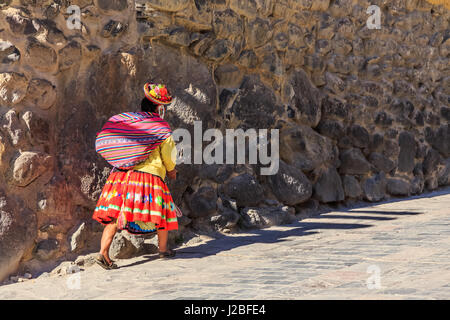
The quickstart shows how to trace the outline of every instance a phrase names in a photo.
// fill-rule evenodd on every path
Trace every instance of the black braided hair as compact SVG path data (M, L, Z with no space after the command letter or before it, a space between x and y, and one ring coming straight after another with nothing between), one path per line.
M152 102L146 98L144 97L141 102L141 111L144 112L150 112L154 113L158 111L157 110L158 105Z

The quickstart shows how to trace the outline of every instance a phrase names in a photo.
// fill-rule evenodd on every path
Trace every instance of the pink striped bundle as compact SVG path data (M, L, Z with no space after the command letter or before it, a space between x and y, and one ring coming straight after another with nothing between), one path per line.
M130 169L141 162L146 160L150 153L172 134L169 124L156 114L145 112L129 112L116 115L110 118L97 135L95 144L97 152L110 164L114 167L125 170Z

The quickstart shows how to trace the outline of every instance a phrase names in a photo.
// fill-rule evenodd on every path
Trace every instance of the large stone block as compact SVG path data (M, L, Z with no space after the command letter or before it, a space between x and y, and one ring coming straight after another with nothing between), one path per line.
M264 196L264 191L262 187L254 177L248 174L244 173L231 179L224 185L224 193L233 199L235 199L238 207L252 206L256 206L263 200Z
M307 201L312 195L312 185L308 178L304 175L302 171L295 167L288 165L284 161L280 161L280 165L278 173L268 177L269 185L271 188L273 193L279 201L288 206L293 206Z
M362 182L362 186L364 193L364 198L371 202L376 202L380 201L384 199L386 195L386 180L385 175L382 171L381 173L377 174L373 177L367 178Z
M30 105L39 107L44 110L51 108L54 104L56 100L57 95L56 94L56 87L50 81L43 79L36 78L31 80L29 84L27 93L26 100Z
M358 148L365 148L369 146L370 140L370 136L367 130L363 127L359 125L355 124L348 128L347 133L352 145Z
M376 152L374 152L370 154L369 159L370 163L374 165L376 169L383 172L388 173L392 171L396 166L396 163L384 155Z
M435 130L430 129L432 128L427 128L425 132L425 137L428 142L445 157L450 157L450 124L446 124L448 125L443 125Z
M283 94L288 101L289 105L295 109L296 113L296 119L301 123L315 128L321 119L322 97L320 92L312 83L304 71L297 71L290 76L284 84L283 89Z
M24 187L28 185L40 176L51 168L51 161L52 157L46 154L39 153L35 152L22 152L19 156L14 162L13 169L13 175L14 183L19 186Z
M25 75L19 73L13 72L4 72L0 74L0 101L3 104L16 104L23 100L26 94L28 86L28 81Z
M345 175L343 179L343 184L345 192L346 197L354 198L358 198L362 195L363 191L358 181L354 176L346 175Z
M403 179L397 178L388 178L386 184L386 189L389 194L396 196L407 196L409 195L411 190L411 186L409 182Z
M360 149L353 148L340 153L340 157L341 163L339 170L341 174L362 175L368 173L370 170L370 163L366 159L362 153Z
M250 20L246 23L246 30L245 35L246 43L249 48L254 48L259 47L267 43L270 39L272 35L272 29L269 20L262 19L258 17L258 18Z
M324 119L322 119L319 124L317 128L318 132L322 135L335 140L338 141L345 133L344 129L344 125L341 122L332 120Z
M311 171L325 164L335 165L338 157L338 151L329 138L322 136L309 127L301 125L291 126L281 130L280 135L280 145L284 147L280 147L280 158L297 168L306 172Z
M232 10L228 9L223 11L215 11L213 15L213 21L212 21L214 33L215 33L217 37L230 38L234 38L237 36L242 34L244 30L244 25L243 21L239 15Z
M342 201L345 197L344 190L341 179L335 168L331 167L324 171L319 177L317 181L314 186L314 194L317 199L321 202L325 203Z
M205 217L212 214L216 212L217 208L217 201L218 199L216 191L214 188L208 186L202 187L197 190L192 196L189 204L191 211L189 217L194 218Z
M399 141L400 151L398 158L398 170L402 172L412 172L414 168L415 162L414 164L414 159L416 154L417 146L414 136L408 132L402 132L399 137Z
M45 44L38 41L34 38L29 38L28 44L27 44L25 56L27 61L30 65L37 70L47 72L52 70L56 65L57 59L57 55L55 50L51 47Z
M112 258L121 259L127 259L138 256L139 254L143 253L146 247L144 237L139 235L132 235L125 231L115 233L110 249L109 253Z
M258 77L254 76L247 76L244 79L239 89L238 94L231 106L225 113L234 116L237 121L240 122L240 127L246 129L251 128L260 129L268 129L273 126L275 122L274 119L276 115L280 115L282 111L282 108L279 104L273 91L268 87L264 85Z
M25 207L23 202L8 196L4 190L0 189L0 282L6 278L10 274L16 271L25 252L34 245L34 240L37 234L37 219L35 213Z

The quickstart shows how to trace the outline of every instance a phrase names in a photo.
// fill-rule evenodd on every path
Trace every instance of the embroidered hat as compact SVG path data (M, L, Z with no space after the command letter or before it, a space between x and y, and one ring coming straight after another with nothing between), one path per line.
M172 98L164 84L156 84L146 83L144 86L144 91L146 98L153 102L154 103L160 105L167 105L171 103L172 102Z

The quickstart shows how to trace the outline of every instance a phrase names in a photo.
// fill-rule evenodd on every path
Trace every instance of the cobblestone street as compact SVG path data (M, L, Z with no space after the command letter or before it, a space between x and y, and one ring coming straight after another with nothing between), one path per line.
M119 261L120 269L107 271L95 265L73 275L47 277L0 287L0 299L236 299L450 299L450 188L421 196L352 209L331 212L288 225L253 231L243 234L235 234L178 248L176 258L171 260L158 260L155 255L147 255L134 259Z

